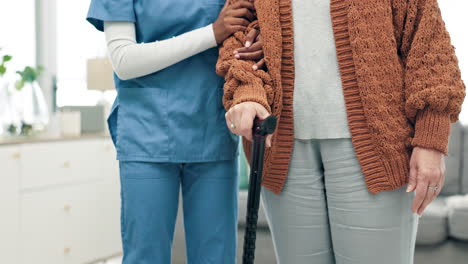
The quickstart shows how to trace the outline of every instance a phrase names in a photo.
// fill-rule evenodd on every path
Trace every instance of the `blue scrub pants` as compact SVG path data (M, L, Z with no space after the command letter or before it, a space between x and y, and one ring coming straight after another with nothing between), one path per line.
M171 264L171 250L178 208L179 190L182 189L184 219L187 253L187 264L204 264L213 263L234 264L236 256L237 228L237 209L238 173L237 160L200 163L182 163L120 162L121 194L122 207L121 216L121 227L124 255L122 264Z

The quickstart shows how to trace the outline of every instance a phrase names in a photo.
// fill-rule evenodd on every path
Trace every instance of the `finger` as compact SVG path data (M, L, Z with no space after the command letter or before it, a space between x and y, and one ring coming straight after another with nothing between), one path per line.
M410 170L409 180L406 192L412 192L414 191L416 187L416 183L417 169L416 167L411 167Z
M257 70L263 68L265 65L265 61L263 57L261 60L254 65L253 66L253 70Z
M235 126L236 122L234 119L236 117L233 115L233 111L229 111L226 115L226 121L228 129L234 134L238 135L238 132L236 131L236 127L233 128L232 125L233 123Z
M437 192L430 190L428 190L425 198L422 203L417 212L417 214L421 216L423 213L426 207L434 200L436 196L435 193Z
M439 187L437 192L437 196L439 195L444 185L445 181L446 168L445 165L445 159L446 158L442 157L442 161L441 176L439 180L438 187Z
M258 107L256 107L256 116L260 119L264 120L270 116L269 112L261 105L258 105Z
M232 9L227 11L226 14L227 17L235 17L246 18L251 21L255 19L254 18L253 12L246 8L242 8L240 9Z
M237 9L247 8L248 9L254 11L255 9L254 5L251 1L241 0L242 1L237 1L237 2L230 5L230 8L234 10Z
M272 137L273 135L271 134L267 136L266 139L266 145L269 149L272 145Z
M437 191L431 190L428 189L424 200L423 201L421 205L418 209L417 213L421 216L427 206L435 199L437 195ZM428 186L437 186L438 182L438 181L435 183L429 183Z
M252 139L252 133L253 121L255 117L255 112L254 112L250 110L246 111L243 111L242 116L240 123L241 123L240 128L241 134L247 139L251 141Z
M226 111L225 118L226 124L229 130L233 133L234 133L233 129L231 127L232 122L230 117L231 117L229 110L227 113Z
M251 46L254 42L258 35L258 31L256 29L253 29L247 34L246 38L245 47L247 47L247 48Z
M226 0L224 5L221 11L227 10L226 9L230 4L230 0Z
M431 173L429 176L430 181L429 179L428 189L426 197L424 201L418 210L418 214L422 214L426 208L439 194L442 187L443 186L444 176L442 171L436 171ZM437 190L433 190L429 189L431 187L437 187Z
M263 54L263 50L258 50L260 51L257 51L249 53L241 53L235 54L235 58L243 60L256 60L256 61L260 60L264 57Z
M231 122L234 124L236 128L233 130L236 131L236 134L240 135L240 127L242 112L239 105L236 105L230 109L232 109L232 114L230 118Z
M236 26L240 25L246 27L251 23L246 19L244 18L232 17L228 17L230 18L226 18L226 22L231 26Z
M443 173L440 179L438 184L438 188L436 196L438 196L440 193L444 185L445 180L445 176Z
M414 213L418 213L418 210L424 201L425 198L428 190L428 182L424 177L424 175L419 175L419 170L418 172L416 190L416 194L412 204L412 209Z
M263 43L261 42L255 42L255 43L248 47L244 47L236 49L234 52L235 53L247 53L256 51L261 50L263 50Z
M238 26L232 26L228 27L228 29L229 31L234 33L235 32L243 31L247 28L244 26L236 25Z

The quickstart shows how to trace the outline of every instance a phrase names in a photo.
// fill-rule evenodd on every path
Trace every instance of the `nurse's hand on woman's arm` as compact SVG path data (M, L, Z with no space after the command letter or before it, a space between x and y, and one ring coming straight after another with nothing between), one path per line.
M253 29L247 34L247 38L244 47L235 50L234 53L235 58L243 60L252 60L258 62L251 67L255 70L261 69L265 67L265 63L263 49L263 45L260 34L260 31L256 29Z
M268 111L261 104L254 102L244 102L233 106L228 111L225 116L227 125L231 132L240 136L242 136L252 142L252 134L253 122L256 116L261 119L265 119L270 115ZM271 147L272 135L268 135L266 139L266 143L267 147ZM234 124L234 126L231 125Z
M213 24L213 28L216 40L218 44L222 43L223 41L235 32L244 30L250 23L254 18L253 12L255 8L254 7L253 0L240 0L235 3L231 4L230 0L226 0L226 3L222 9L217 19Z

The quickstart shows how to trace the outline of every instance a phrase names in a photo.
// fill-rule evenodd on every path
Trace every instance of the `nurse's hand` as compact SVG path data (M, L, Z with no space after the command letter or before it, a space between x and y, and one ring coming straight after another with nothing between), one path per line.
M231 4L229 0L226 0L226 3L222 9L217 19L213 24L213 28L217 44L221 44L224 40L234 33L238 31L242 31L246 29L246 28L254 18L253 10L255 10L253 0L240 0L235 3Z
M227 125L231 132L238 135L242 136L252 142L252 133L253 123L256 116L261 119L265 119L270 115L266 109L261 104L254 102L243 102L231 107L229 111L225 114ZM266 139L266 143L267 147L271 147L272 135L268 135Z
M263 68L265 64L263 49L263 44L261 38L260 33L257 29L253 29L246 35L246 41L244 47L235 50L234 53L235 58L243 60L252 60L258 62L252 66L253 70L257 70Z

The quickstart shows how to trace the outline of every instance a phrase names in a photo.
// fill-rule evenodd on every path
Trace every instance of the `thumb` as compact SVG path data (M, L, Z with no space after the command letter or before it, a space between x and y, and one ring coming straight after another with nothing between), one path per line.
M249 33L247 34L246 38L245 47L247 47L247 48L251 46L254 42L258 35L258 31L255 29L251 29Z
M224 5L222 9L222 10L226 9L229 5L230 4L230 0L226 0Z
M417 179L417 168L415 167L410 167L410 171L409 180L406 192L412 192L416 189Z

